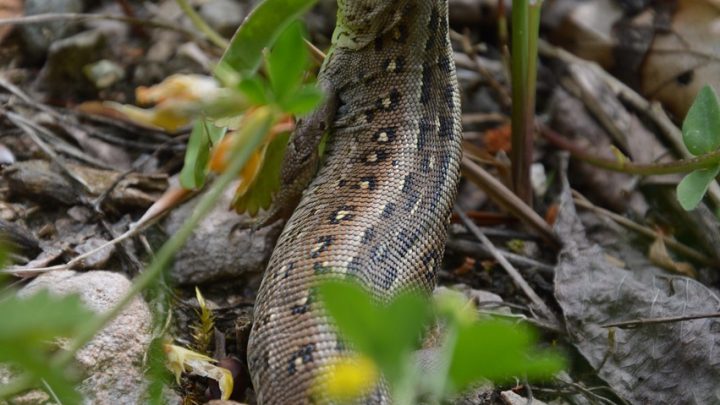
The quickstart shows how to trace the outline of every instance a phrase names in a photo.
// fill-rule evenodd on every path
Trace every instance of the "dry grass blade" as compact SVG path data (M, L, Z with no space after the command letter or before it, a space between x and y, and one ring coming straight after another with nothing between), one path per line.
M649 238L654 239L660 237L667 247L685 256L708 266L717 267L720 265L717 261L698 251L667 236L663 235L658 236L656 231L648 227L636 223L627 218L600 207L596 206L575 190L573 190L574 203L578 206L592 211L599 215L605 216L622 226Z
M456 212L463 222L473 235L479 239L491 253L495 259L508 274L514 282L530 300L537 311L545 320L554 325L558 330L560 323L554 314L547 306L522 276L497 249L494 245L482 232L467 216L462 210L456 208Z
M463 157L462 162L462 172L464 176L486 192L493 201L532 229L555 248L559 248L561 245L551 227L534 211L511 191L482 168L467 157Z

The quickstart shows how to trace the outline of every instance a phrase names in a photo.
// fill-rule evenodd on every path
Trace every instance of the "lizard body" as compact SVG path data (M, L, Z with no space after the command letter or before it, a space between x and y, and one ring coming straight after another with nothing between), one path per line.
M323 130L328 122L330 132L325 159L279 238L257 296L253 326L248 347L248 361L259 404L296 404L329 402L320 394L311 392L316 378L346 351L318 304L312 287L319 276L355 279L382 303L399 291L411 289L430 294L436 283L436 272L443 254L448 222L457 188L461 150L460 102L448 33L447 0L339 0L338 23L333 39L333 48L319 74L318 81L332 92L333 102L309 121L318 123L316 130ZM362 403L389 403L387 392L381 386ZM296 132L289 148L301 141Z

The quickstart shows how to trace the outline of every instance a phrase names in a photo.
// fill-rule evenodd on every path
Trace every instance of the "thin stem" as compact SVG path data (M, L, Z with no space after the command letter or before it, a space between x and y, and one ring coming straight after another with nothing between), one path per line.
M534 88L529 88L535 81L530 82L529 69L536 64L529 60L535 56L530 54L530 39L532 26L530 19L528 0L521 0L514 3L512 9L512 100L512 109L511 113L512 121L512 148L511 153L513 190L521 200L530 206L532 205L532 191L530 179L530 167L532 163L532 158L534 103Z
M611 323L600 325L604 328L615 327L625 328L643 325L678 322L692 320L714 318L720 318L720 312L713 313L670 317L652 318L642 318L633 320Z
M638 164L623 160L617 160L605 159L581 150L578 146L568 141L552 129L545 126L541 126L541 133L545 139L556 146L569 152L574 157L590 164L607 170L643 176L672 174L679 173L686 173L700 169L705 169L717 166L720 162L720 149L715 151L688 159L682 159L667 163L647 164Z
M552 229L547 222L499 181L480 166L476 164L467 156L464 156L461 164L463 176L475 184L488 194L493 201L532 229L553 247L559 250L562 245Z
M202 32L208 39L212 43L220 48L224 49L228 47L229 42L209 26L202 18L192 7L187 0L176 0L177 4L188 17L196 28Z
M494 258L507 273L513 281L530 300L537 311L546 321L556 326L560 325L559 321L554 314L542 300L522 276L507 260L507 259L498 252L494 245L482 232L467 216L462 210L456 207L455 211L469 231L484 244L491 253Z
M638 224L627 218L600 207L594 205L578 192L573 191L574 201L577 206L591 210L597 214L605 216L622 226L634 231L651 239L662 238L663 242L671 249L680 254L711 267L718 267L718 262L702 253L665 235L658 234L655 230L642 225Z

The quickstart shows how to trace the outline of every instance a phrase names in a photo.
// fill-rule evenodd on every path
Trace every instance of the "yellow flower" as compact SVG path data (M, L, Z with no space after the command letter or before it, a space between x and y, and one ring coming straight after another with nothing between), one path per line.
M329 369L320 376L317 387L319 389L332 400L343 402L357 398L370 392L377 382L379 377L379 372L375 363L368 357L361 355L353 355L346 357L340 358L333 363Z

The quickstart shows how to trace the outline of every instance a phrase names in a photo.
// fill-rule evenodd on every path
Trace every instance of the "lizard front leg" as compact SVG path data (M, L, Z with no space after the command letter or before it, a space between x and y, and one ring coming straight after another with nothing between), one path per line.
M320 80L319 85L327 97L318 108L308 116L299 120L295 130L289 140L284 156L281 172L281 183L279 191L273 199L271 207L254 220L246 225L255 229L268 225L280 219L288 219L300 201L303 192L316 174L320 161L319 146L324 136L331 128L337 106L337 98L332 86L328 81Z

